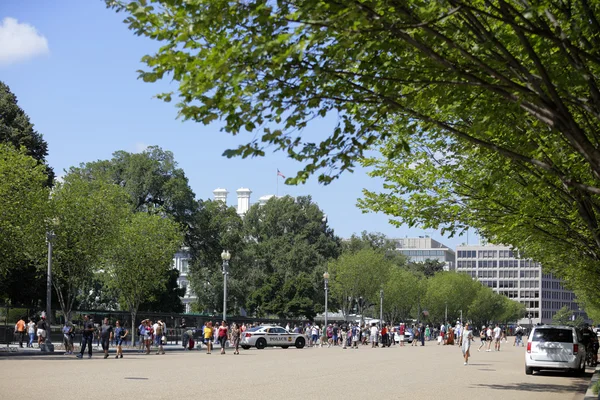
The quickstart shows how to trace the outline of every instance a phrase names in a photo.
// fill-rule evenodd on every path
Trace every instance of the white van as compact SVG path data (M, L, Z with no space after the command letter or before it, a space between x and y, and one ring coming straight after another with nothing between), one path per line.
M585 371L585 365L586 351L585 346L582 342L583 338L580 331L574 327L566 326L554 326L544 325L534 327L529 335L527 343L527 350L525 354L525 373L530 376L535 371L551 369L557 369L573 371L578 374L583 374Z

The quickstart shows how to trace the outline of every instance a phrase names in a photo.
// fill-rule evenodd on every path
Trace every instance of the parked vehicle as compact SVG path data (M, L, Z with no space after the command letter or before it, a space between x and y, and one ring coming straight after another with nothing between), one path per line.
M577 328L566 326L552 326L544 325L534 327L529 336L527 342L527 350L525 354L525 373L530 376L534 371L555 369L572 371L578 374L583 374L585 370L586 355L586 351L581 333Z
M258 349L263 349L268 346L276 346L285 349L291 346L294 346L299 349L303 348L308 340L305 335L298 333L291 333L279 326L258 326L247 330L242 336L241 345L242 349L248 349L251 347L255 347Z

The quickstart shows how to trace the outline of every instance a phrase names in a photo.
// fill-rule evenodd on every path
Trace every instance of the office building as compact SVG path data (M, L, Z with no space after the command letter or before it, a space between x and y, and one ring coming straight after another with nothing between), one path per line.
M463 245L457 247L456 256L456 272L468 274L502 295L525 304L528 316L520 320L521 324L551 323L554 315L562 306L567 306L573 312L575 317L580 316L587 320L587 316L578 306L574 293L564 288L561 280L548 273L543 273L541 265L533 260L519 258L517 253L507 246L495 245Z
M436 260L444 264L444 271L450 271L455 269L455 252L451 249L441 243L434 240L428 236L423 236L416 238L407 238L391 239L396 245L396 250L405 255L413 262L424 262L427 260Z

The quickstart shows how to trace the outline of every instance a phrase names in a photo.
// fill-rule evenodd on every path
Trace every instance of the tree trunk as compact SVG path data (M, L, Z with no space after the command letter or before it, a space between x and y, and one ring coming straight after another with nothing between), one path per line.
M131 332L132 338L131 347L134 348L135 348L135 341L137 328L135 327L136 323L136 318L137 310L132 310L131 313L132 319Z

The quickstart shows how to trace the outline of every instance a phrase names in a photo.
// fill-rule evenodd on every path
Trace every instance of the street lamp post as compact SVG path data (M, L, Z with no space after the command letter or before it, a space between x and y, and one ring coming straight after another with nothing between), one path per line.
M527 316L529 320L529 332L531 332L532 328L532 314L530 313L528 313Z
M222 250L221 257L223 261L222 270L223 275L224 279L223 296L223 321L226 321L227 303L227 278L228 274L229 262L231 255L228 250Z
M448 310L448 304L446 300L445 305L445 317L444 324L447 324L448 322L448 316L447 318Z
M46 317L48 325L48 330L45 343L47 351L53 352L54 348L51 342L51 329L50 329L52 321L51 304L52 280L52 260L53 242L56 236L53 231L49 231L46 233L46 237L48 245L48 259L47 276L46 299Z
M462 327L463 325L463 311L461 308L460 313L460 323Z
M380 289L380 326L380 330L382 329L383 319L383 296L384 292L383 289Z
M324 325L324 329L326 329L328 322L328 315L327 317L328 311L328 288L329 274L330 273L326 272L323 274L324 282L325 300L325 304Z

